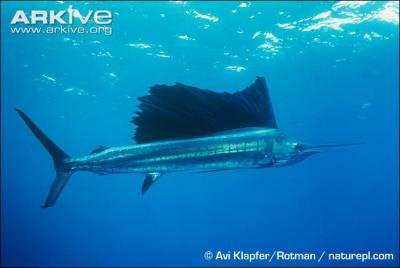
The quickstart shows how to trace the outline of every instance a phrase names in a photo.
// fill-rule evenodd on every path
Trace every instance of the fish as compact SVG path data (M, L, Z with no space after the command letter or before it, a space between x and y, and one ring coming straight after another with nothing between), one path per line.
M133 138L135 142L130 145L113 147L99 146L87 155L72 158L50 139L25 113L18 109L16 111L34 135L48 152L52 158L56 175L42 208L53 207L72 174L79 171L88 171L102 175L120 173L139 173L145 175L141 191L143 195L153 184L166 174L175 172L190 171L203 173L229 170L278 167L291 165L302 161L312 155L324 152L324 148L358 145L363 143L326 144L314 145L302 142L287 135L279 129L273 110L265 78L259 76L251 85L243 90L230 93L201 89L179 83L171 86L165 85L153 85L147 95L139 97L138 109L131 121L136 127Z

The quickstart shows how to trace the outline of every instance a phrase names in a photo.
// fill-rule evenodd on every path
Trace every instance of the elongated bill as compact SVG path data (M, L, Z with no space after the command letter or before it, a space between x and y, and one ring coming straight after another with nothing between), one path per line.
M320 153L324 152L323 148L324 148L343 147L361 145L366 143L360 142L356 142L358 143L352 143L334 144L330 144L312 145L306 145L304 146L305 152L314 153Z

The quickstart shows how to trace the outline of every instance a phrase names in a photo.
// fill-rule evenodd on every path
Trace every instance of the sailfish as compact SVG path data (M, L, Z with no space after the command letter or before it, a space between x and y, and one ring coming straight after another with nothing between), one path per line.
M147 95L139 97L138 109L131 122L137 126L133 138L136 143L126 146L110 147L100 146L87 155L79 157L71 157L58 146L24 113L17 108L16 111L32 132L52 157L56 174L45 202L41 207L46 208L53 206L71 176L77 171L89 171L103 175L119 173L140 173L145 175L141 191L143 195L157 180L168 173L183 171L209 172L240 169L277 167L291 165L301 161L312 155L323 152L322 148L353 145L360 143L321 145L311 145L288 136L279 129L273 110L265 79L258 76L254 83L243 90L232 93L219 93L214 91L201 89L179 83L171 86L165 85L153 85Z

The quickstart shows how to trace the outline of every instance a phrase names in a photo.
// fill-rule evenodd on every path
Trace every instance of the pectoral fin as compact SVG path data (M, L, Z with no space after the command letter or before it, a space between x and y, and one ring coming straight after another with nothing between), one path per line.
M216 172L225 171L230 170L232 169L226 168L221 168L223 169L219 169L209 170L197 172L199 173L203 173Z
M161 175L160 173L147 173L142 185L142 194L144 194L150 187L154 182L158 180Z

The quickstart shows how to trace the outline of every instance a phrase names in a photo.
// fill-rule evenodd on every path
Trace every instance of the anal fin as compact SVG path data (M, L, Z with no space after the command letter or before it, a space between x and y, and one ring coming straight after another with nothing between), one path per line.
M161 175L161 173L153 172L151 173L147 173L143 182L142 187L142 194L143 194L149 189L152 184L158 180Z

